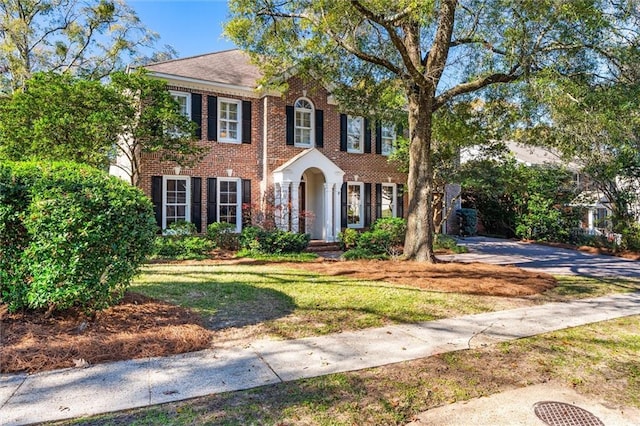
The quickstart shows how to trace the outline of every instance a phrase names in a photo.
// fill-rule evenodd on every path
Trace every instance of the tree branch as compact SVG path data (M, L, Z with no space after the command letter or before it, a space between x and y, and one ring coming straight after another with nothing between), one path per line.
M434 112L454 97L475 91L495 83L508 83L516 80L522 76L522 73L517 71L520 69L519 65L515 65L508 73L496 73L468 82L460 84L448 90L435 98L433 109Z

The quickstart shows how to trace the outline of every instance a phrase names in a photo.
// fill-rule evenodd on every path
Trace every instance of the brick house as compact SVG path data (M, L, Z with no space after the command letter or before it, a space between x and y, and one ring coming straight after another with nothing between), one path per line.
M344 113L328 91L316 83L291 76L287 81L288 89L283 93L264 90L258 86L261 75L259 69L250 63L248 55L238 50L230 50L153 64L146 67L152 77L163 79L183 110L198 126L199 143L209 149L202 161L193 167L181 168L174 163L161 162L157 154L144 155L141 165L141 188L153 199L158 225L163 229L177 220L192 221L201 232L212 222L228 222L236 225L238 231L249 222L247 216L260 217L260 212L270 212L276 226L282 229L309 233L312 239L335 241L343 228L367 228L376 218L404 216L407 199L404 192L407 176L387 159L394 146L397 129Z

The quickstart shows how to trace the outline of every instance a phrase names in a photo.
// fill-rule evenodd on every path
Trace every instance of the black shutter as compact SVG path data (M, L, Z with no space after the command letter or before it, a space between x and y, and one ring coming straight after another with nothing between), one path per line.
M252 105L250 101L242 101L242 143L249 144L251 143L251 133L252 115L251 113L252 109Z
M377 122L376 125L376 137L375 135L376 140L376 144L375 153L378 154L382 154L382 126L380 122Z
M315 145L318 149L323 147L323 110L315 110Z
M340 151L347 151L347 115L345 114L340 114Z
M251 224L252 211L251 210L251 180L247 179L243 179L242 182L242 227L250 226Z
M207 96L208 111L207 118L207 126L208 124L207 136L209 141L213 141L217 140L217 96Z
M348 209L347 202L347 184L346 182L342 184L341 197L341 227L343 228L347 228L347 207Z
M202 139L202 94L191 93L191 119L196 125L195 135L198 139Z
M364 153L371 153L371 131L370 120L365 118L364 121Z
M365 211L364 226L367 227L371 226L372 219L371 215L372 211L371 194L371 183L364 183L364 199Z
M162 231L162 202L163 180L162 176L152 176L151 189L151 197L154 209L155 217L158 226Z
M286 116L286 145L294 146L294 126L295 122L294 111L294 106L285 106Z
M199 233L202 231L202 222L201 218L202 204L201 196L202 192L202 179L199 177L191 177L191 210L190 214L191 216L190 221L195 225L196 229Z
M376 196L376 218L381 218L382 216L382 184L377 183L375 186Z
M207 181L207 225L217 222L217 182L216 178L208 178Z
M404 217L404 185L402 184L398 184L397 187L396 215L401 218Z

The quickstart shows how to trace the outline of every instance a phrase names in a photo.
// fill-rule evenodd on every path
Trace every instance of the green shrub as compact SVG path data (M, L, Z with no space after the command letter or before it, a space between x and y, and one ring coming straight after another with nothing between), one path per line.
M224 222L215 222L207 226L207 237L214 242L217 247L227 250L237 250L239 247L240 236L236 231L236 225Z
M402 245L405 239L407 226L406 220L403 218L393 217L388 218L382 218L378 219L373 223L371 227L371 231L382 231L387 232L390 236L392 245Z
M458 245L456 239L451 236L443 234L435 234L434 243L434 249L437 250L443 249L445 250L449 250L455 253L464 253L468 252L467 246L462 246Z
M340 249L343 251L349 250L355 247L359 234L355 229L351 228L347 228L338 234L338 240L340 245Z
M385 260L389 258L389 256L383 253L372 253L366 250L358 248L353 248L343 253L341 257L345 260L358 260L363 259L368 260L366 259L373 260Z
M202 259L206 258L208 253L215 248L214 243L206 238L195 235L188 235L177 238L172 236L157 236L154 243L154 253L155 257L170 259L184 260L191 259Z
M372 231L368 231L360 234L356 246L359 249L374 254L389 254L393 245L393 236L387 230L376 230Z
M11 311L22 309L47 309L48 313L73 307L91 311L102 309L119 300L140 265L151 252L156 229L152 206L148 198L139 190L119 179L92 168L71 163L6 163L0 170L0 227L2 238L0 249L0 300L8 305Z
M197 233L197 229L195 224L181 220L170 224L167 228L163 230L163 235L168 236L184 236L193 235Z
M295 233L276 229L274 230L265 231L259 235L258 239L259 243L259 252L275 254L286 253L298 253L307 248L310 240L310 235L308 234Z
M240 237L240 247L247 250L261 253L270 254L297 253L304 251L308 246L310 239L310 235L276 229L268 230L257 227L248 227L242 230Z
M477 216L477 210L468 208L462 208L455 211L459 221L459 231L460 235L467 236L471 236L476 235L477 231L477 225L478 221Z

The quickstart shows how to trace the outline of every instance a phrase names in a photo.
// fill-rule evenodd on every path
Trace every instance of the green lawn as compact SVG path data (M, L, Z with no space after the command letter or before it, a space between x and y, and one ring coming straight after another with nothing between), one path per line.
M201 314L208 326L214 328L260 324L263 332L275 337L294 338L381 326L393 323L410 323L511 308L551 300L566 300L572 298L594 297L615 292L626 292L640 289L640 282L566 277L559 277L559 285L540 297L514 299L419 290L415 288L376 281L363 281L347 277L322 275L300 269L287 269L276 263L268 264L206 265L177 265L159 264L146 266L130 288L134 291L175 304L190 308Z

